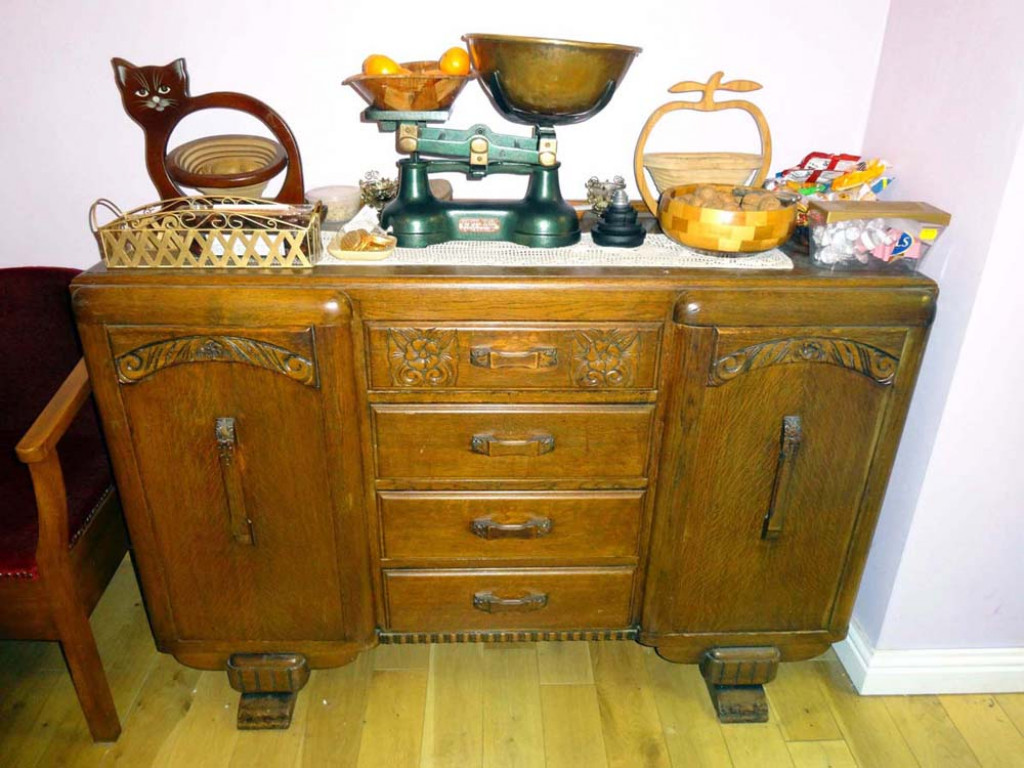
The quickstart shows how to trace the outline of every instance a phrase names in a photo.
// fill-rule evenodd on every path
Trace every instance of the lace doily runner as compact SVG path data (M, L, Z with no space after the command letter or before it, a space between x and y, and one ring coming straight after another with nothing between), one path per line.
M560 248L532 248L502 241L452 241L424 248L397 248L386 259L362 261L336 259L328 253L327 246L334 234L325 232L323 236L324 252L318 264L380 266L433 265L514 266L534 267L603 266L789 270L793 268L793 262L778 249L737 257L722 257L699 252L676 243L662 234L648 234L643 245L633 249L604 248L594 244L589 233L584 233L579 244Z

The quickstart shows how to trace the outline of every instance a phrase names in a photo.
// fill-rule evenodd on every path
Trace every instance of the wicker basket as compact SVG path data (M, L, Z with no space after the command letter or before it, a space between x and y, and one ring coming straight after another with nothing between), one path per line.
M212 196L201 196L164 200L123 213L109 200L99 199L90 208L90 224L108 268L302 268L316 265L322 251L320 231L322 204L294 206L268 200ZM117 217L105 225L98 225L96 216L99 208L110 210Z
M738 153L679 153L660 152L643 154L644 166L651 176L659 195L671 187L690 184L708 184L747 185L761 169L763 159L760 154Z
M685 94L698 93L700 97L699 101L681 100L663 104L650 115L639 136L634 152L634 174L642 199L652 214L658 215L659 206L657 196L652 194L644 171L650 174L659 196L680 185L699 184L749 185L760 186L765 178L771 163L772 148L770 130L761 110L749 101L732 99L717 102L714 95L719 91L746 92L760 89L760 84L746 80L722 81L723 73L719 71L713 74L706 83L683 81L669 88L669 92ZM747 112L755 121L760 141L760 152L756 154L723 152L693 153L645 152L646 143L655 125L666 114L680 110L708 113L734 109Z

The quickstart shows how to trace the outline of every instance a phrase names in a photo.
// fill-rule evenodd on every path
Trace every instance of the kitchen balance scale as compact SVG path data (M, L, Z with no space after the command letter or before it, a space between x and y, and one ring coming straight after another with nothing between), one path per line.
M408 156L398 161L399 192L396 198L382 211L381 224L396 236L398 247L423 247L452 240L509 241L531 247L563 247L580 241L577 212L561 197L554 126L585 121L606 107L640 48L619 45L497 35L464 35L475 74L466 77L438 74L435 62L412 62L404 65L411 73L373 76L359 75L345 80L369 102L362 119L377 123L380 132L395 133L397 152ZM458 172L473 180L496 174L528 175L527 194L520 200L440 201L430 193L429 173ZM467 81L476 76L496 109L509 120L534 127L530 137L498 133L481 124L463 130L444 127L453 102Z

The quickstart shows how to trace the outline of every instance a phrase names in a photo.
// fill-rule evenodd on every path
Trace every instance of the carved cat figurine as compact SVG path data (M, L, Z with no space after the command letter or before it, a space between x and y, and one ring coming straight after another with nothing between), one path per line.
M171 115L190 99L188 77L185 60L180 58L165 66L150 66L136 67L124 59L114 58L112 62L125 110L132 119L145 129L149 125L166 122L166 116L161 114L166 110Z
M266 104L244 93L218 92L192 97L189 92L189 81L185 60L180 58L165 66L136 66L121 58L113 58L111 62L125 111L144 131L147 170L162 200L186 195L172 180L166 168L167 145L171 134L181 119L195 111L211 108L233 109L251 114L261 120L280 142L288 157L287 172L276 201L298 205L304 202L304 188L301 161L297 144L291 130L281 117Z

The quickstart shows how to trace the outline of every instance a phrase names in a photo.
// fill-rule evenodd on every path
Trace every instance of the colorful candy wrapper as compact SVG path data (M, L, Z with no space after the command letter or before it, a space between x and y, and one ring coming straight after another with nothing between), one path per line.
M828 201L875 201L879 193L894 181L889 164L883 160L873 159L865 160L858 155L811 152L798 165L779 173L774 177L765 181L764 187L770 190L787 189L798 193L801 197L796 206L796 228L791 242L795 248L806 248L809 242L808 209L813 202Z
M815 262L834 268L887 268L898 263L901 268L915 269L928 250L951 220L949 214L925 203L905 202L854 202L820 201L812 203L809 212L811 257Z

